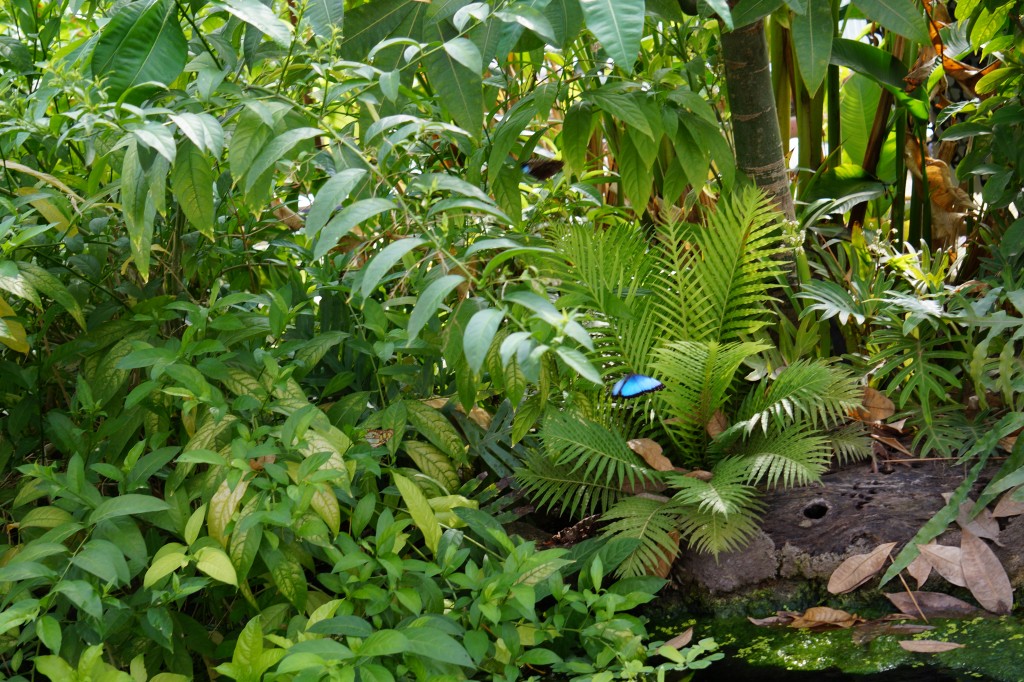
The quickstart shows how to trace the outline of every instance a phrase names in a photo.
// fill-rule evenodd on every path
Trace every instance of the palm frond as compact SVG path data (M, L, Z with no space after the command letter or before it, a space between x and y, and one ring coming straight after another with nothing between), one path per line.
M540 433L549 458L555 465L568 467L571 472L597 484L622 487L627 484L631 487L641 485L651 479L650 471L644 462L630 450L624 437L616 430L602 424L580 418L574 414L555 410L551 410L546 416Z
M729 396L731 384L738 368L746 358L768 348L767 344L750 342L722 344L714 342L679 341L657 349L653 366L657 376L664 378L666 389L659 394L659 399L669 406L662 413L663 423L685 457L698 460L708 439L705 428L716 411L722 407Z
M763 433L767 432L770 424L781 427L796 420L805 419L815 426L828 426L844 419L849 410L859 405L862 399L863 390L849 372L820 360L796 361L774 378L766 377L749 393L737 412L736 421L730 429L744 429L748 434L760 426Z
M783 272L777 257L783 249L779 244L777 223L780 217L765 196L752 187L721 201L714 211L709 212L705 226L683 224L666 236L674 242L666 243L661 252L664 262L656 279L660 279L661 311L676 327L669 338L702 341L736 341L755 332L769 322L768 292Z
M577 519L608 509L625 494L619 485L598 483L586 477L582 472L573 470L571 466L557 464L541 452L534 452L526 459L524 468L516 470L515 477L528 500L540 509L554 510Z
M832 455L830 440L806 422L798 425L790 425L783 429L773 429L766 433L758 432L741 446L739 459L746 464L748 475L747 482L753 485L763 482L770 487L775 487L781 481L785 487L804 485L820 480L820 476L827 468Z
M680 529L688 539L688 545L702 552L711 552L717 556L720 552L733 550L745 543L757 530L758 514L764 506L756 499L756 489L747 483L748 471L745 463L738 458L728 458L721 461L714 467L712 480L704 481L679 475L670 475L667 481L678 489L673 498L677 502L687 508L680 518Z
M635 549L619 566L616 573L621 576L636 576L651 572L662 563L671 563L678 552L680 535L679 530L679 506L670 500L648 497L633 496L622 499L604 514L602 519L609 522L602 533L617 538L637 539L638 543Z
M871 456L871 443L864 425L860 422L852 422L839 427L828 434L830 440L833 453L840 464L866 459Z

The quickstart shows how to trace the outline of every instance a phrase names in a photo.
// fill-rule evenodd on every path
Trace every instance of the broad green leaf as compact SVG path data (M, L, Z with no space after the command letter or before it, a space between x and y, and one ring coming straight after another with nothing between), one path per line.
M299 562L294 551L288 551L287 547L280 548L264 547L261 555L270 571L272 579L277 588L299 612L304 611L308 594L308 587L303 566Z
M809 93L813 94L817 92L824 80L828 69L835 29L830 2L820 1L813 1L809 4L807 13L794 15L792 21L793 43L801 75Z
M126 585L131 579L129 568L124 556L120 549L116 545L104 540L92 539L71 559L72 563L90 573L115 586Z
M904 78L907 73L906 67L892 54L884 50L861 42L845 39L836 39L833 43L830 58L830 63L840 66L844 66L873 79L881 84L901 89L906 85Z
M40 617L36 622L36 630L40 640L51 652L59 652L62 645L62 634L59 622L52 616L45 614Z
M579 175L584 172L589 144L592 133L593 114L590 106L582 103L575 103L569 109L564 117L561 136L563 162L566 175Z
M302 127L288 130L276 137L263 147L246 170L243 189L246 194L250 193L256 183L265 172L269 170L299 143L321 134L320 129L309 127Z
M434 318L438 310L442 307L444 299L458 286L466 280L464 276L451 274L440 278L431 283L419 296L409 319L408 328L408 339L410 343L417 338L419 333L428 322Z
M166 125L148 122L130 130L130 134L145 146L159 154L170 164L174 162L176 151L173 133Z
M632 94L602 90L594 90L586 93L584 97L600 109L610 114L633 129L637 130L653 139L654 133L643 110Z
M220 547L206 546L197 550L195 554L197 561L196 566L198 570L219 581L237 587L238 583L235 570L227 554Z
M357 168L350 168L342 171L333 176L324 183L318 191L306 217L305 228L306 235L312 238L325 226L332 215L348 197L351 192L366 175L366 170Z
M6 260L0 262L0 290L4 290L34 304L38 309L42 309L42 301L34 286L30 284L29 280L20 270L19 266L25 263Z
M767 16L773 12L784 4L784 0L740 0L731 10L732 19L735 28L741 28Z
M421 472L437 481L449 491L458 490L461 482L455 467L449 457L437 447L429 443L407 439L403 439L401 447L409 456Z
M146 171L141 164L137 143L133 140L128 146L122 163L121 180L121 203L129 238L132 255L140 275L144 281L148 281L151 245L156 211L156 206L149 192L149 184Z
M357 201L343 208L323 229L313 248L313 258L318 259L327 254L338 242L342 238L358 225L376 216L391 210L400 209L394 202L388 199L374 197Z
M841 90L841 127L843 135L843 150L853 164L862 166L882 90L880 86L871 78L860 73L854 73L845 81Z
M363 280L361 285L360 292L363 298L368 298L389 270L409 252L418 247L428 242L423 237L414 237L396 240L385 247L366 265L363 271Z
M169 114L169 118L174 122L185 136L197 147L203 151L209 152L212 157L218 158L223 151L224 143L224 131L217 118L207 113L196 113L184 112Z
M505 21L513 22L530 31L546 43L555 44L558 39L550 22L545 14L525 3L519 3L511 6L506 10L495 12L495 16Z
M580 0L587 28L597 37L604 49L619 67L628 73L632 73L643 33L645 6L644 0Z
M124 5L102 29L90 61L93 74L102 79L112 99L118 99L132 87L149 82L156 82L168 85L178 77L184 69L188 52L188 44L177 18L177 6L174 0L137 0ZM144 99L144 93L139 93L138 100Z
M396 473L392 473L393 479L402 497L415 524L423 534L425 543L430 550L435 553L442 534L441 526L423 493L417 485L409 479ZM367 655L363 651L361 655Z
M482 59L479 51L473 42L465 38L459 38L457 37L445 42L443 45L444 50L449 56L472 72L479 73L482 71L483 67Z
M373 657L380 656L391 656L402 653L408 650L408 640L401 632L389 629L383 629L375 632L365 639L357 654L361 656ZM409 485L413 485L410 481Z
M223 480L210 500L207 521L208 534L223 546L227 545L227 537L225 531L235 512L248 486L248 480L241 480L232 489L227 480Z
M927 24L920 6L913 0L854 0L853 4L869 19L876 21L886 29L903 36L923 45L930 44ZM816 3L812 0L811 5Z
M174 166L171 175L171 187L174 195L190 223L204 236L212 241L214 237L214 204L213 189L215 178L211 164L205 154L191 141L183 141L179 147Z
M498 309L488 308L475 313L466 327L463 340L463 348L465 356L471 370L475 373L479 372L487 356L499 327L504 317L504 312Z
M483 105L483 82L480 70L472 70L453 57L448 51L443 49L433 52L424 58L428 78L439 103L450 115L454 122L474 138L478 137L482 131L484 110Z
M724 30L728 31L732 31L735 26L729 5L730 3L725 0L698 0L698 8L702 4L706 6L710 11L710 13L716 15L722 23Z
M586 358L581 352L573 348L561 346L556 349L557 354L561 357L563 361L583 377L594 383L599 385L603 384L603 380L600 374Z
M105 519L121 516L140 514L167 510L169 506L165 501L148 495L134 494L126 494L107 499L91 512L88 520L89 524L96 524Z
M320 517L331 531L335 534L339 533L341 520L341 512L338 499L331 486L325 483L316 484L316 492L314 492L310 500L310 506Z
M6 633L12 629L37 618L39 611L39 599L23 599L6 608L0 612L0 625L1 631Z
M86 328L84 312L76 299L61 281L54 275L47 270L31 262L21 261L16 266L19 276L16 280L33 293L39 292L51 298L67 311L82 329ZM0 273L0 288L7 288L4 284L5 278Z
M66 510L52 506L43 506L31 509L19 522L19 528L23 529L28 528L56 528L68 522L72 521L72 516Z
M400 630L407 640L406 650L428 658L446 663L468 667L474 667L474 663L465 649L456 639L438 629L430 627L413 627Z
M291 44L292 26L276 15L272 9L258 0L224 0L216 4L252 27L258 30L280 46L286 48Z
M397 29L417 4L416 0L375 0L359 6L347 12L345 17L344 38L339 50L339 57L363 62L371 49Z
M620 182L623 193L638 216L642 216L646 213L648 201L652 192L653 172L647 160L653 160L653 156L646 156L640 153L633 141L636 134L631 128L622 135L616 157L619 167Z
M427 439L455 461L460 464L467 464L465 446L462 439L454 427L445 415L438 410L417 400L406 400L405 404L409 422Z
M562 324L563 318L563 314L546 298L544 298L533 292L520 290L511 292L505 295L505 301L516 303L536 313L537 317L549 324L556 327Z
M331 39L336 29L340 34L344 19L344 0L307 0L303 19L308 21L315 34L322 39Z

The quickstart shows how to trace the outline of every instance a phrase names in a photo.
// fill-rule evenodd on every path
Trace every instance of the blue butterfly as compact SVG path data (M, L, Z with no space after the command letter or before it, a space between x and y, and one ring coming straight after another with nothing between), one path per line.
M630 373L615 383L611 391L612 397L627 398L632 398L663 389L665 386L662 382L652 377L640 374Z

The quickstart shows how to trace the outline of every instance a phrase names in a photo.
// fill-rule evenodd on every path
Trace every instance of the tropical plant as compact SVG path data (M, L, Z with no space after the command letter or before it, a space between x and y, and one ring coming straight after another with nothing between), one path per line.
M768 369L756 383L743 378L742 366L770 347L760 336L769 321L769 292L782 274L776 258L781 250L777 216L758 192L748 190L721 200L701 224L675 223L659 227L650 244L628 223L597 232L579 225L554 230L551 238L562 258L551 260L552 274L559 283L561 307L589 310L596 349L592 355L607 378L635 372L651 374L666 385L650 399L655 422L648 421L646 403L634 408L599 393L546 414L540 435L545 447L517 474L525 490L539 504L577 517L599 511L610 522L605 531L615 537L635 537L640 543L621 570L638 574L674 557L680 536L699 549L716 553L738 547L757 529L756 485L802 485L817 480L834 454L824 429L842 424L847 410L859 402L861 392L850 373L823 361L805 361ZM667 461L641 457L627 445L627 434L668 439ZM675 466L710 470L710 475L686 474Z

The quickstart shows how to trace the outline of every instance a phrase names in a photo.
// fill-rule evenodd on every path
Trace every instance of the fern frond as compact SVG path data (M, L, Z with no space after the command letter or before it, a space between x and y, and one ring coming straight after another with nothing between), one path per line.
M849 372L820 360L796 361L774 378L766 377L749 393L736 414L736 422L730 429L744 429L748 434L760 425L762 432L767 432L771 422L778 428L799 419L805 419L815 426L828 426L844 419L849 410L860 404L863 394L863 390Z
M672 562L679 550L679 506L668 499L661 500L649 497L632 496L622 499L604 514L602 519L609 522L602 533L617 538L637 539L638 545L617 568L617 575L629 577L652 572L659 564Z
M830 440L833 453L840 464L866 459L871 456L871 443L864 425L860 422L850 422L827 434Z
M650 471L640 457L630 450L624 437L616 430L595 422L581 419L572 413L552 410L547 414L540 433L549 458L556 465L569 467L571 472L597 484L621 487L627 484L631 487L642 485L651 479Z
M563 514L578 519L608 509L625 494L619 486L608 484L595 483L579 471L574 471L569 465L558 465L542 453L534 452L526 459L524 468L515 471L516 480L528 499L540 509L552 511L557 509Z
M832 453L829 439L805 423L763 433L757 433L740 447L740 459L748 469L748 483L755 485L763 481L768 487L774 487L781 481L786 488L819 481L822 473L827 469Z
M705 428L716 411L723 406L729 396L731 384L738 368L746 358L767 349L767 344L748 342L727 344L681 341L657 349L653 365L656 375L663 378L667 388L659 394L659 399L669 406L661 414L666 429L676 442L683 456L699 462L708 438Z
M737 341L769 323L768 292L783 272L777 256L784 250L779 244L778 215L765 195L754 188L749 188L720 201L715 210L708 212L706 226L684 225L672 238L682 238L681 244L687 244L694 253L682 258L678 253L679 246L664 252L666 262L662 264L663 279L673 280L662 302L664 312L682 311L668 318L680 325L670 338L700 341Z
M688 539L688 545L702 552L711 552L717 556L720 552L740 548L757 530L758 515L764 506L756 499L756 489L746 483L748 470L744 462L737 458L728 458L720 462L714 467L711 481L704 481L679 475L670 475L667 482L678 489L673 498L676 502L687 507L680 519L680 529Z

